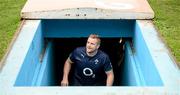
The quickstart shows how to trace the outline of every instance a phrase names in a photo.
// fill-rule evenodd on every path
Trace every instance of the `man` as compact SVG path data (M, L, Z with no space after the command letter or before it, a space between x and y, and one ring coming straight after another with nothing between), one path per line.
M101 41L98 35L92 34L88 37L88 39L86 45L86 47L80 47L75 49L70 55L67 59L64 66L63 78L61 82L61 86L68 86L69 84L68 78L70 70L71 70L71 66L73 63L74 67L73 78L72 85L75 86L104 86L104 85L108 86L112 86L113 84L114 79L114 75L111 63L109 58L107 54L100 50L99 49Z

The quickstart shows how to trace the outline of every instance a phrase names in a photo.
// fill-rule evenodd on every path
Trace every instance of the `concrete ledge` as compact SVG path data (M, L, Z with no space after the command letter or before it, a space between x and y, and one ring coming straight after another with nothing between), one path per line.
M167 50L162 42L158 37L158 35L151 21L147 21L137 20L137 24L139 25L142 30L142 34L146 43L147 43L147 47L151 50L149 54L153 55L152 58L158 70L163 81L164 85L160 87L156 86L145 87L131 86L103 87L63 87L57 86L51 87L47 86L35 87L20 87L14 86L16 79L21 67L24 60L24 58L28 51L30 45L35 34L39 24L40 24L40 20L27 20L24 25L24 26L21 30L20 34L18 35L17 39L12 48L5 61L5 65L0 73L0 95L50 95L48 94L55 95L71 95L73 92L73 95L121 95L119 94L126 95L179 95L180 93L179 91L180 87L180 72L173 63L173 59L171 59Z
M159 73L165 87L167 86L169 87L176 88L180 90L180 71L177 66L174 60L170 54L170 53L166 47L166 46L162 41L160 38L158 33L154 27L152 21L144 20L138 20L136 21L138 25L139 27L140 25L140 29L143 36L144 40L145 41L150 54L151 54L154 64L156 67Z
M154 13L153 11L146 0L28 0L21 12L21 17L25 19L150 19L154 18Z
M6 88L1 89L1 91L3 90L3 94L2 92L0 92L1 95L72 95L73 92L73 95L179 95L179 93L177 89L174 89L170 90L169 88L161 87L49 87L45 86L43 87L13 87L5 89Z

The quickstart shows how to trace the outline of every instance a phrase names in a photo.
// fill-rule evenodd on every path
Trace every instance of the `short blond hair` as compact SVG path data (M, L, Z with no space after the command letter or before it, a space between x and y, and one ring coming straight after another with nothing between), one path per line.
M98 39L96 40L99 42L96 42L100 45L101 44L101 40L99 36L100 35L94 34L90 34L88 38Z

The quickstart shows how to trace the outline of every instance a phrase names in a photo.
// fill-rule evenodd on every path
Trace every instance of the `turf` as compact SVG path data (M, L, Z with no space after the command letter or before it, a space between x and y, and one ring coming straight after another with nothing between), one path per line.
M1 60L3 56L7 50L7 46L8 47L10 42L11 42L13 36L20 23L20 13L21 9L25 3L27 1L25 0L0 0L0 58Z
M169 48L172 54L175 58L177 61L177 63L180 67L180 16L180 0L148 0L155 13L155 18L153 20L154 23L158 29L158 30L160 34L164 40L164 41Z

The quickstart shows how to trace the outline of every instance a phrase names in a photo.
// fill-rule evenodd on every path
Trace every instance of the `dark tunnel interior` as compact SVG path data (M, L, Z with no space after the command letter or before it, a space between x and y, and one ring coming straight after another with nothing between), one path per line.
M87 38L57 38L55 39L50 39L53 41L54 49L53 48L54 56L54 60L55 68L54 66L55 74L55 85L58 86L59 86L62 79L63 74L63 70L64 64L69 55L74 49L78 47L85 46L86 44ZM123 74L121 74L121 70L124 68L122 68L124 56L124 42L127 40L129 40L129 38L122 38L122 39L121 43L120 40L121 38L101 38L101 44L100 49L109 55L113 68L114 72L114 86L121 86L121 78ZM69 80L70 82L72 78L72 72L70 72ZM73 70L73 67L72 68Z

